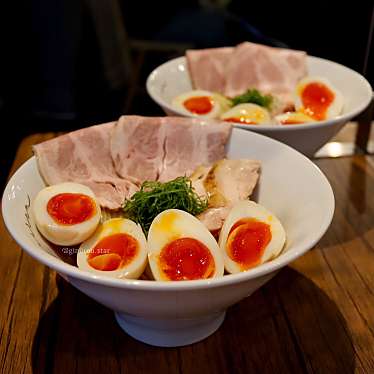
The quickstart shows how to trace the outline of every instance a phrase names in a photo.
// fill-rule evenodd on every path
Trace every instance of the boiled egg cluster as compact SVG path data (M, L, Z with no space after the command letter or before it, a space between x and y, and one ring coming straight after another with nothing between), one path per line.
M239 123L242 124L257 124L270 123L271 121L269 113L266 109L256 104L249 103L245 104L241 104L231 107L231 101L219 94L203 90L194 90L182 94L174 98L172 102L172 105L183 113L187 115L204 118L219 118L226 121Z
M193 90L182 94L174 98L172 102L172 105L186 115L203 118L218 118L221 114L223 112L228 109L230 105L228 100L221 95L213 93L209 91L201 90Z
M262 206L251 201L242 201L233 206L225 221L221 230L218 243L211 233L199 219L184 211L176 209L165 210L155 217L150 227L147 240L140 225L128 219L122 218L112 218L100 224L100 208L92 191L84 185L69 182L47 187L40 191L33 202L33 213L37 227L44 237L55 244L64 246L80 244L76 262L80 269L100 275L118 278L139 278L143 273L148 263L153 279L160 281L173 281L207 279L223 276L224 272L233 273L244 271L270 260L280 254L285 242L285 231L277 218Z
M274 95L274 102L269 112L265 107L252 103L244 103L236 105L232 107L232 101L220 94L202 90L195 90L184 93L173 99L172 105L186 115L190 116L210 118L217 118L225 121L243 125L289 125L309 123L331 119L341 114L344 104L343 95L333 85L330 81L325 78L316 76L309 76L300 80L296 86L293 95L287 94ZM281 114L276 114L281 112L286 112Z
M278 256L283 249L286 239L285 230L276 216L260 205L252 201L242 201L234 205L227 217L220 233L218 244L212 235L200 221L186 212L173 209L162 212L154 220L151 226L148 237L149 264L154 278L161 281L203 279L222 276L225 268L227 273L236 273L248 270Z
M46 239L55 244L65 246L78 244L90 237L96 229L100 221L101 215L100 207L95 198L94 194L90 188L81 184L68 182L46 187L40 191L33 202L32 210L37 228Z

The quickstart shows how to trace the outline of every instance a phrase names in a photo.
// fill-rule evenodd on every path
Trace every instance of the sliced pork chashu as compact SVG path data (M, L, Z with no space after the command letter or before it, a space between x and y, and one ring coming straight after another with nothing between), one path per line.
M209 198L209 207L221 207L233 204L241 200L249 198L253 192L258 180L261 166L260 162L256 160L242 159L238 160L222 159L213 164L211 167L199 166L190 177L197 193L201 195L207 194Z
M247 42L243 42L234 47L228 47L186 51L186 57L191 80L195 89L207 90L220 93L228 97L234 97L242 94L251 88L255 88L266 93L274 94L280 100L275 111L280 112L286 109L291 109L293 104L293 93L297 82L307 75L307 52L288 49L278 48Z
M50 185L69 181L80 183L86 185L92 189L101 206L111 209L119 209L125 198L131 196L134 192L138 190L138 186L131 180L119 177L114 168L110 152L110 138L116 122L111 122L86 128L69 133L33 146L33 150L37 160L39 171L46 184Z
M50 185L69 181L85 184L93 190L101 206L111 209L119 209L124 201L139 189L140 183L146 180L159 180L163 182L184 175L189 175L200 163L211 164L225 156L225 147L231 133L231 125L220 121L195 119L175 117L156 117L122 116L119 121L93 126L72 132L34 146L33 149L37 160L40 173L46 183Z
M202 166L198 167L191 176L191 179L196 192L201 196L207 196L209 208L198 217L211 231L219 230L222 226L223 222L227 215L232 205L241 200L247 199L251 196L258 181L261 165L259 161L246 159L234 160L222 159L214 164L210 167Z
M211 164L226 156L225 147L230 136L232 125L221 121L196 119L179 117L156 117L122 116L114 128L111 143L111 153L117 173L124 178L132 177L142 182L146 180L157 180L165 182L184 175L190 175L199 164Z

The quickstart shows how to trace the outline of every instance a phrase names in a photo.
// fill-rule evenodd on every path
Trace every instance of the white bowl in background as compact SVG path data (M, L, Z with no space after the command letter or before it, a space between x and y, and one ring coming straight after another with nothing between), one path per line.
M340 64L324 59L308 56L307 63L309 75L325 77L341 92L345 100L343 113L336 118L315 123L283 126L265 125L248 125L236 124L233 126L260 133L289 145L310 157L336 134L348 121L356 116L366 108L372 99L372 88L365 78L358 73ZM185 57L178 57L159 66L149 75L146 84L147 91L151 98L169 115L186 116L183 112L175 108L171 104L173 98L185 92L193 90Z
M234 128L228 147L228 158L234 159L243 158L259 159L262 163L262 170L258 191L258 202L266 207L276 215L283 224L287 235L286 245L281 255L275 259L248 271L207 280L172 282L115 279L86 272L61 260L38 232L30 212L30 202L45 185L39 173L34 156L23 164L10 179L4 191L2 202L2 212L7 229L20 246L30 255L59 273L69 282L84 293L114 311L119 325L130 335L146 343L158 346L180 346L198 341L212 334L223 322L226 309L251 294L268 281L283 267L313 247L326 231L332 219L334 210L334 196L329 182L320 170L306 157L284 144L255 133Z

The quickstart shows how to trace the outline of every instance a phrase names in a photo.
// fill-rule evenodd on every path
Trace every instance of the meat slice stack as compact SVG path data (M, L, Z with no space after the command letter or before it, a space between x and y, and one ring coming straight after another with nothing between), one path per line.
M73 132L34 146L34 152L36 156L40 173L48 185L69 181L85 184L91 188L102 206L111 209L119 209L125 198L130 197L139 187L140 183L145 180L156 180L167 181L181 175L189 175L199 164L212 164L225 156L225 146L231 134L231 128L230 124L217 121L211 121L173 117L156 117L122 116L119 121L90 127Z
M218 92L228 97L232 97L242 94L249 88L256 88L263 92L277 95L285 101L289 101L297 82L307 75L306 52L265 46L248 42L244 42L233 48L226 47L222 48L199 50L190 50L186 52L187 63L194 88Z

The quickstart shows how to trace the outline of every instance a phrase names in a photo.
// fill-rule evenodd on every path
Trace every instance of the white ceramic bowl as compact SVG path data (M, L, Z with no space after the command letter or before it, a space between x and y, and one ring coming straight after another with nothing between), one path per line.
M5 223L11 235L24 250L39 261L60 273L65 279L81 291L114 311L119 324L129 334L139 340L153 345L164 346L179 346L199 341L214 332L223 321L226 309L231 305L250 295L276 274L279 270L314 246L325 232L330 224L334 210L334 196L329 182L319 169L307 158L286 145L266 137L240 129L234 129L228 148L228 158L253 158L262 161L262 171L258 192L258 201L279 217L287 233L287 242L284 250L278 258L246 272L214 279L178 282L161 282L141 280L121 280L95 275L63 262L40 236L30 215L30 203L44 184L39 173L34 156L21 166L9 181L4 192L2 203L2 210Z
M345 102L343 113L339 116L333 119L311 124L303 124L290 126L254 125L247 125L235 124L235 126L260 133L289 145L306 155L311 156L340 130L344 124L364 110L368 105L372 97L372 89L366 79L356 72L346 67L331 61L315 57L307 56L307 63L309 75L326 77L343 95ZM169 61L156 68L148 77L146 85L148 93L154 101L162 107L166 114L184 116L186 115L171 105L172 99L181 93L189 91L192 87L185 57L181 57Z

